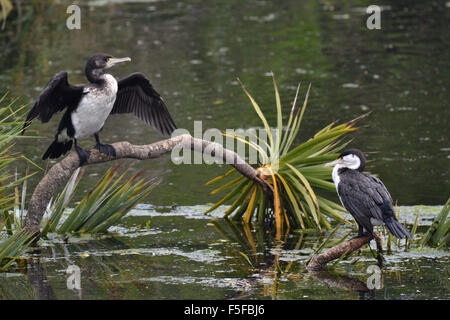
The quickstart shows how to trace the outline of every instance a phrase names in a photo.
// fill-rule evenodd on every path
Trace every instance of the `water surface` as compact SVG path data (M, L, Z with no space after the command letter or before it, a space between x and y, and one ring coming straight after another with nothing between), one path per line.
M392 244L390 253L385 253L385 262L381 276L381 289L369 290L368 281L372 273L368 273L369 266L377 266L377 261L367 248L346 260L342 261L333 269L331 263L325 272L309 273L305 264L325 238L316 234L303 234L295 232L283 237L282 241L276 241L268 234L257 228L246 228L218 218L223 210L207 216L202 214L206 207L196 206L170 208L140 205L106 236L98 237L83 236L70 238L66 241L62 238L52 235L50 240L41 240L39 251L27 253L27 264L21 263L7 273L0 273L0 299L449 299L449 250L406 249L403 240L398 247ZM420 232L430 223L441 207L416 207L400 207L401 217L411 224L419 211ZM80 269L80 290L72 289L71 278L74 265ZM338 231L336 239L344 236L351 229L343 228Z

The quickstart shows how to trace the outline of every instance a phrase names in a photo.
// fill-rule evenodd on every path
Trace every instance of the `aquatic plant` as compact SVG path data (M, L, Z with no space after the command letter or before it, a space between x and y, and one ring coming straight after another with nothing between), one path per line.
M7 269L25 250L29 248L33 240L33 235L29 233L22 229L16 231L13 235L3 240L0 244L0 270L2 271Z
M18 106L17 99L7 102L7 94L0 96L0 212L0 231L4 229L10 234L14 233L12 229L15 221L18 225L20 221L16 221L15 216L10 214L10 210L17 208L18 191L17 187L23 183L26 189L26 180L34 174L28 174L28 169L24 176L19 178L17 172L13 172L12 165L16 165L19 160L23 159L29 164L35 164L20 153L12 152L16 138L22 138L20 134L23 123L23 111L26 106ZM29 139L34 137L23 138Z
M139 172L126 179L127 170L119 174L120 164L111 167L99 181L95 187L87 194L83 198L67 216L65 220L60 223L74 195L82 176L80 168L74 173L64 188L49 205L48 210L49 218L43 222L41 235L46 237L50 231L65 235L69 233L105 233L110 226L115 224L141 201L149 195L160 180L145 177L138 179L143 173ZM26 195L26 191L20 196L17 188L15 195L15 208L8 215L10 220L8 229L11 235L0 243L0 271L5 269L30 247L36 236L22 228L23 205ZM26 190L26 182L22 188Z
M101 233L106 232L108 228L116 223L131 210L141 201L146 198L160 181L154 178L144 177L138 180L143 172L139 172L126 179L125 178L129 170L128 169L119 174L120 164L111 167L98 182L94 188L82 198L82 200L77 204L64 221L60 223L62 217L75 192L81 178L80 172L81 168L77 169L69 180L62 192L58 194L54 201L50 203L49 208L50 214L48 219L43 224L42 236L46 236L49 232L56 232L60 234L75 233Z
M274 216L276 233L281 234L282 230L291 228L296 229L316 228L320 231L332 228L325 215L335 221L347 221L338 211L346 211L342 206L317 194L316 190L321 189L335 192L335 187L331 181L331 168L324 167L323 164L336 158L341 150L349 143L338 139L342 136L357 129L353 126L365 115L343 124L337 125L333 122L320 130L310 139L293 147L294 141L298 134L309 97L311 86L309 86L302 107L297 109L296 105L300 84L298 88L285 129L283 131L282 107L276 82L273 78L277 115L277 124L274 135L270 126L258 104L242 84L242 87L263 125L268 138L267 146L268 153L255 142L241 135L236 134L232 135L224 134L244 143L258 152L259 158L257 169L272 191L272 196L267 196L261 186L243 176L239 176L217 188L210 193L214 194L232 188L222 199L208 209L205 213L211 212L228 201L234 200L223 216L228 217L248 223L253 219L261 225L270 214ZM206 183L211 184L229 176L237 170L233 169L224 174Z
M449 241L450 235L449 231L450 229L450 219L447 219L448 215L450 211L450 197L438 215L437 215L419 243L420 245L424 246L435 247L440 248L447 247Z
M25 106L18 106L17 100L7 101L7 94L0 96L0 236L6 234L10 236L0 240L0 270L6 269L29 245L32 236L21 229L24 208L20 200L24 203L24 192L20 195L18 186L22 185L22 189L26 191L27 183L27 179L33 174L28 174L28 169L23 177L19 178L17 172L14 172L12 166L17 164L20 159L24 159L29 163L33 163L21 154L12 152L15 140L20 137L21 129L23 125L23 110Z
M1 10L0 21L3 20L1 28L2 30L5 28L6 22L7 17L12 10L13 8L12 4L10 0L0 0L0 6Z

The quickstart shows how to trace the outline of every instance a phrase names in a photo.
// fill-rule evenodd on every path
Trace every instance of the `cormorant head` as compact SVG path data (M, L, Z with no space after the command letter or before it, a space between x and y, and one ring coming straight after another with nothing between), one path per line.
M122 58L116 58L108 54L100 54L96 54L91 57L88 61L86 65L85 72L87 77L90 82L96 82L99 80L100 76L104 74L105 70L110 68L119 63L132 60L128 57Z
M349 168L347 169L357 170L361 172L363 171L365 166L366 160L364 155L360 150L356 149L350 149L341 153L337 160L327 163L323 166L332 166L339 165L341 169L342 168Z

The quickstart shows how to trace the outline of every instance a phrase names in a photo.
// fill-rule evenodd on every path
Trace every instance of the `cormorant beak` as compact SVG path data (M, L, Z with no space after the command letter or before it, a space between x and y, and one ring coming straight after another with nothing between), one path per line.
M121 58L116 58L112 57L111 59L110 57L108 63L110 67L114 66L116 64L123 62L131 61L131 58L127 57Z
M341 159L337 159L337 160L327 163L324 164L325 168L326 167L334 166L338 164L343 164L343 160Z

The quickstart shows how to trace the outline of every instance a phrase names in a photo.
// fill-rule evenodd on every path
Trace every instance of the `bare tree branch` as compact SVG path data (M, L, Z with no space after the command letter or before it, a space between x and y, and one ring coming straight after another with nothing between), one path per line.
M266 193L270 193L268 186L258 171L243 160L234 152L224 148L221 144L194 138L188 134L185 134L160 141L147 145L133 145L128 142L122 142L114 143L113 146L116 151L116 157L108 156L100 153L95 149L91 150L87 165L97 164L124 158L130 158L144 160L160 157L177 147L181 147L199 152L207 152L212 156L223 159L226 163L231 165L239 172L246 177L260 184ZM28 212L25 219L25 226L26 230L36 235L36 242L39 238L40 234L40 224L48 204L57 191L70 177L73 173L80 165L77 153L72 152L62 160L53 166L42 179L35 189L28 205Z

